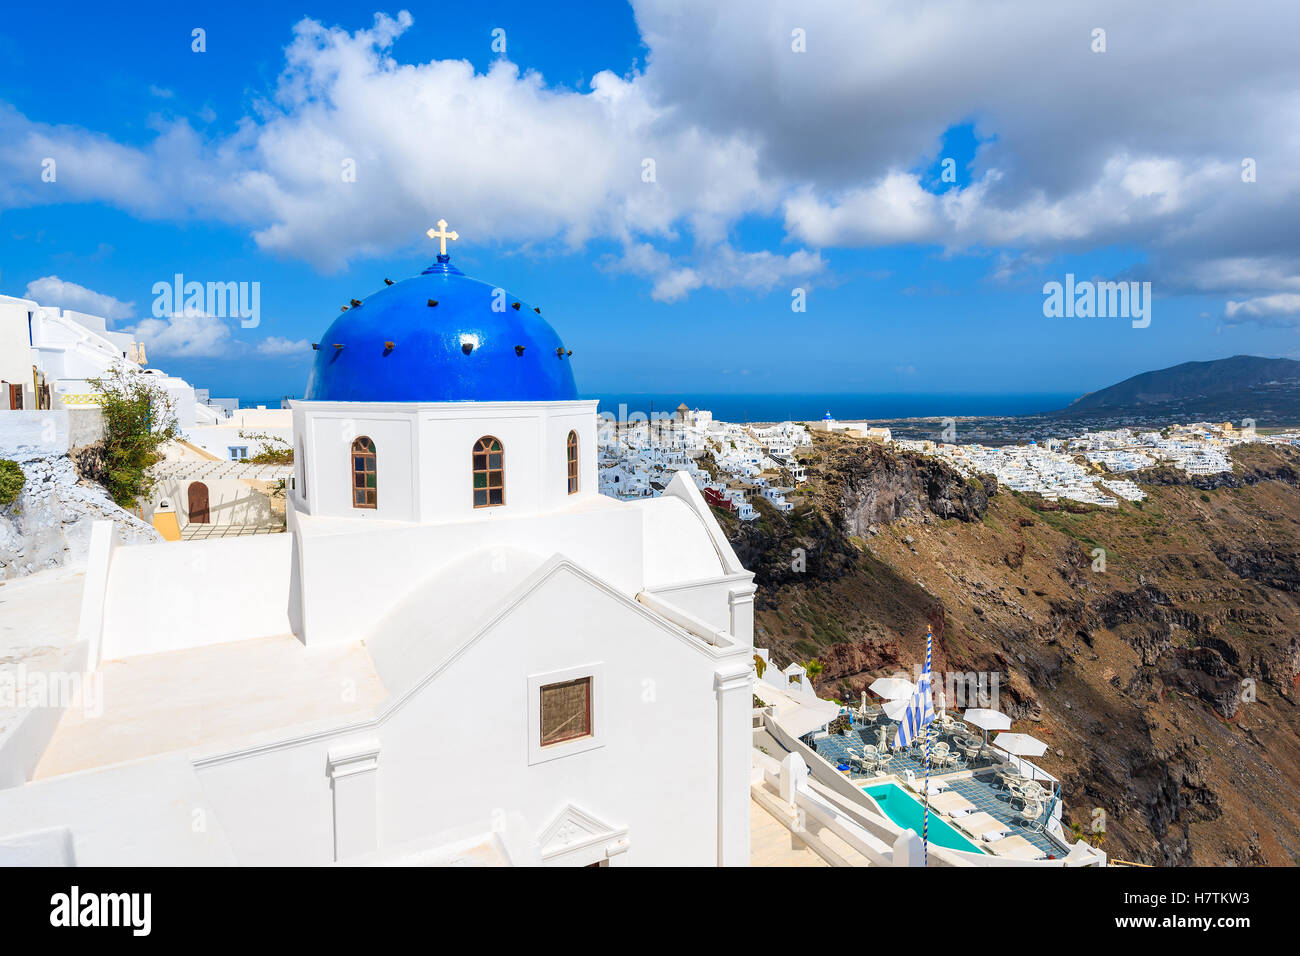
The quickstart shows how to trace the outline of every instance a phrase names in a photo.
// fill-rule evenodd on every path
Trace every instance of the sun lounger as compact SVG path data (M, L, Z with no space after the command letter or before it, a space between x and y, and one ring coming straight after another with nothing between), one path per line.
M930 797L930 806L941 813L956 817L962 816L976 810L975 805L959 794L949 791Z
M996 854L1003 857L1022 860L1037 860L1045 858L1046 854L1023 837L1015 834L990 843L988 848Z
M956 820L957 825L972 836L987 841L1002 839L1007 833L1010 828L1006 822L998 819L987 812L979 811Z
M912 770L905 771L905 780L908 787L917 793L922 793L923 778L918 778ZM948 786L946 782L938 779L929 779L927 791L931 796L945 791Z

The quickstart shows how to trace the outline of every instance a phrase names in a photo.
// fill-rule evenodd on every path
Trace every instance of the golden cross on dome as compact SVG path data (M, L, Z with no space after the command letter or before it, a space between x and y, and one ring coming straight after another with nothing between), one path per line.
M431 228L426 232L429 238L438 240L440 243L440 255L447 255L447 240L457 240L459 237L456 231L447 232L447 223L445 219L441 219L436 222L437 230Z

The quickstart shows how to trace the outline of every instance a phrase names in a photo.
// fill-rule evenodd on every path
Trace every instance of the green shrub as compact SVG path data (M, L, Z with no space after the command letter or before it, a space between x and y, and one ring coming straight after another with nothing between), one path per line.
M0 459L0 506L10 505L17 498L25 484L25 476L19 465L11 460Z
M97 394L104 423L105 474L103 484L115 502L122 508L133 508L150 493L156 481L147 472L163 457L158 448L178 436L179 430L172 403L164 391L144 373L118 367L97 378L86 379Z
M237 433L243 439L263 442L263 447L261 451L247 460L251 463L262 465L292 465L294 461L294 450L286 439L266 433L248 432L241 430Z

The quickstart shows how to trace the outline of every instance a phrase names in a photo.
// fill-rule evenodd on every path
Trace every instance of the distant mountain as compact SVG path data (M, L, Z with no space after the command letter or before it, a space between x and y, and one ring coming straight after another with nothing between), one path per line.
M1254 417L1262 424L1267 421L1300 420L1300 361L1242 355L1220 360L1185 363L1161 370L1143 373L1106 388L1086 394L1072 402L1060 414L1078 416L1131 414L1140 416L1165 415L1177 418L1220 418Z

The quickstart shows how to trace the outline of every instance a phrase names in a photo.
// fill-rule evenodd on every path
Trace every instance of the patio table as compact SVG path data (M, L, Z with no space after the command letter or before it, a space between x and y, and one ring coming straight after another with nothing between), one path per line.
M1034 781L1030 780L1019 786L1020 794L1026 799L1034 800L1038 802L1043 802L1047 797L1047 791Z

